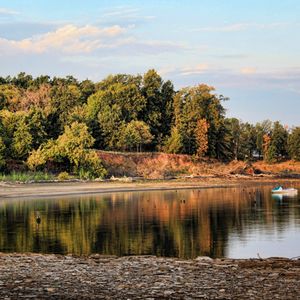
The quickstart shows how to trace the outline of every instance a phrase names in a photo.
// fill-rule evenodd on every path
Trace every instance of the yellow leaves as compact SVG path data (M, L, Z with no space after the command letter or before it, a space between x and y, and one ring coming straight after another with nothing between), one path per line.
M269 148L271 142L271 138L268 134L264 134L266 135L263 135L263 153L266 154Z
M94 144L94 138L89 133L86 124L75 122L69 126L65 126L65 131L56 141L50 140L39 148L39 149L32 152L27 161L28 167L35 171L37 167L45 164L50 159L57 161L61 158L67 158L72 166L73 165L75 172L78 172L81 167L87 172L93 176L103 177L106 173L96 152L89 149Z
M197 156L199 157L203 157L206 153L208 149L208 133L209 125L206 119L201 119L197 121L197 125L195 135L196 133L197 152Z
M27 164L30 170L36 170L38 166L44 165L47 162L46 157L43 151L39 147L39 149L32 151L30 156L29 156L27 160Z

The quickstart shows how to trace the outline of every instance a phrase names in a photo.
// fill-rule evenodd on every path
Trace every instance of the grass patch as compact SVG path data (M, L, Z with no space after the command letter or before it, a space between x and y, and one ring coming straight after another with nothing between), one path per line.
M46 180L44 181L56 179L55 178L55 176L51 174L43 172L20 172L12 171L12 172L8 174L0 173L0 181L24 182L33 181L41 181Z

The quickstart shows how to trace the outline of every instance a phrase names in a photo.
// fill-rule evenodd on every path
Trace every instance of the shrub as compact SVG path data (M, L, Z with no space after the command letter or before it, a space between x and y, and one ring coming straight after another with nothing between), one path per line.
M59 173L59 176L58 174L57 178L62 181L70 179L69 173L64 171L64 172Z

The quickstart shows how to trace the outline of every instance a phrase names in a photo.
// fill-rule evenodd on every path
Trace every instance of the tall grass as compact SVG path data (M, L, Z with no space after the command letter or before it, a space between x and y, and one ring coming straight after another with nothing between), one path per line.
M42 172L20 172L12 171L12 172L8 174L0 173L0 181L11 181L15 182L19 181L20 182L37 181L48 180L52 180L55 178L54 175L48 173Z

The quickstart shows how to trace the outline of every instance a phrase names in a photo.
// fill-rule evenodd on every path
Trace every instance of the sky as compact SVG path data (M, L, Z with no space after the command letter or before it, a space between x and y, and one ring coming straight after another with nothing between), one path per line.
M300 126L300 0L184 0L119 1L91 0L53 0L49 1L37 0L0 0L0 76L15 75L23 71L34 76L42 75L59 76L72 75L82 80L87 78L98 82L110 74L124 73L131 74L142 74L153 67L166 80L170 79L178 89L203 83L216 87L216 93L231 98L223 104L227 110L227 116L234 117L253 123L267 119L280 121L288 126Z

